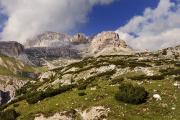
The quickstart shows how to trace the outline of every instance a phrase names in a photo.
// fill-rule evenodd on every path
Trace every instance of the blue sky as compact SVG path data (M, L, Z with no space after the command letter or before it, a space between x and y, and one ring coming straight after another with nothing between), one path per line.
M101 6L99 5L94 7L92 11L89 15L89 19L86 25L83 26L78 30L75 32L82 32L87 34L88 35L93 35L98 33L102 31L113 30L115 30L121 26L125 25L131 18L137 15L142 15L145 9L145 8L149 7L154 8L158 6L159 0L119 0L107 6Z

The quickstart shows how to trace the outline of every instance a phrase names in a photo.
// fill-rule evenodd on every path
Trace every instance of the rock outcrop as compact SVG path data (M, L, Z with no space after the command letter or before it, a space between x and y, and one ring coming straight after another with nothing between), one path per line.
M70 58L70 59L74 58L76 59L81 57L78 51L74 49L72 49L66 46L62 47L56 47L58 48L52 47L43 47L31 48L25 49L25 52L30 60L31 60L31 62L37 65L41 65L44 63L44 59L43 61L42 58L45 59L54 60L52 59L65 58Z
M88 37L87 37L83 34L81 33L79 33L77 34L72 37L71 38L71 42L76 45L80 44L84 44L88 42Z
M75 59L83 57L82 56L82 51L84 51L85 45L88 41L88 38L83 34L79 34L72 36L67 35L62 33L52 32L45 32L45 33L38 35L31 39L27 40L26 44L25 42L25 48L26 46L25 52L30 60L31 60L33 64L39 65L43 65L44 63L42 60L42 59L47 60L47 59L49 60L61 58Z
M121 52L131 52L133 51L129 48L128 47L126 43L124 42L126 41L121 40L119 35L118 34L114 32L108 31L109 32L104 32L100 33L93 38L91 43L90 50L92 54L100 54L98 55L111 54L115 53L117 54Z
M46 117L42 114L37 115L34 120L75 120L77 116L76 114L80 114L79 115L82 120L107 120L108 114L110 111L109 107L107 110L105 107L101 106L96 106L91 108L90 108L83 111L77 109L77 110L66 111L57 113L52 116L48 117Z
M180 55L180 45L179 45L175 47L171 47L160 50L155 53L159 54L160 56L171 57L179 57Z
M6 76L4 76L0 75L0 104L4 104L9 102L9 101L13 100L16 94L16 90L20 89L27 81L20 80L14 77Z
M30 39L29 38L25 44L25 47L29 48L34 47L59 47L66 46L75 45L84 44L88 42L88 36L87 38L84 34L80 33L77 34L73 36L70 36L62 33L52 32L45 32L45 33L38 35Z
M27 42L23 45L27 48L36 47L58 47L65 46L69 45L70 41L69 42L70 38L68 35L62 33L52 32L46 32L41 34L40 34L32 38L27 40Z
M20 54L24 52L24 46L17 42L13 41L8 41L10 42L2 41L4 42L0 42L0 54L7 55L7 56L16 57L20 55Z

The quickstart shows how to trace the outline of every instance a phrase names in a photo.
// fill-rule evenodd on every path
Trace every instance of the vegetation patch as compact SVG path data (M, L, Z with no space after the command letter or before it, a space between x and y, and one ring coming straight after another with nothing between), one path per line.
M26 96L26 100L29 104L33 104L37 103L37 102L42 100L48 97L52 97L59 94L63 93L70 90L75 86L71 85L67 85L65 86L61 86L57 89L49 89L44 92L45 91L35 92L37 93L32 93Z
M14 109L10 109L3 112L0 112L0 120L16 120L16 119L19 115Z
M146 102L146 101L148 97L148 93L145 89L145 88L139 86L135 86L129 83L124 83L120 85L119 88L119 92L116 93L115 98L120 101L122 101L126 103L135 104L140 104Z
M176 81L180 81L180 76L177 76L173 79Z

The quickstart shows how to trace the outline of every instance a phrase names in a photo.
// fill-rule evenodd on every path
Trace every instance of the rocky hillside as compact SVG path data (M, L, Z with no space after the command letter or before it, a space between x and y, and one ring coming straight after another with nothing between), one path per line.
M133 52L133 50L129 48L127 44L126 44L124 40L120 39L120 37L117 33L109 31L108 32L104 32L100 33L97 35L93 37L90 48L91 53L99 56L100 55L104 55L121 54L132 54Z
M49 61L53 60L57 60L59 58L64 59L62 58L71 59L81 59L81 56L78 50L69 48L68 46L63 46L65 47L56 47L58 48L52 47L45 47L29 48L25 49L25 52L28 57L30 61L36 65L40 66L44 64L44 61L41 59L45 59Z
M17 91L16 98L19 99L1 107L2 110L14 109L19 115L16 120L27 120L31 119L38 120L50 120L54 119L75 120L87 120L96 119L117 120L126 119L130 120L149 119L180 119L179 110L180 112L180 96L179 92L180 86L179 79L180 81L180 61L179 57L171 58L165 58L155 53L137 53L133 55L106 55L95 57L88 57L78 62L76 62L45 72L39 76L39 80L31 80L23 87ZM5 111L1 114L5 114L9 111Z
M28 80L32 79L36 79L39 72L38 69L31 66L25 64L19 60L16 59L12 57L9 57L4 55L0 55L0 104L6 103L14 99L16 90L20 89Z
M160 56L173 57L179 57L180 55L180 45L179 45L175 47L171 47L157 51L156 53L162 55Z
M0 53L8 56L12 56L16 57L23 53L24 51L24 46L22 45L17 42L12 41L8 42L2 42L1 40L0 45Z

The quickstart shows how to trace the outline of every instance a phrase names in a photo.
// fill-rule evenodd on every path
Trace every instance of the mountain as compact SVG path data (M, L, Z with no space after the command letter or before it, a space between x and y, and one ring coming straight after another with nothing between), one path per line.
M117 33L108 31L110 32L103 32L93 37L88 37L85 35L81 33L79 33L73 36L67 35L62 33L52 32L46 32L42 34L36 36L31 39L27 40L25 44L25 52L27 56L32 63L36 65L43 65L44 63L45 62L41 59L52 60L57 60L58 58L63 59L80 59L84 57L91 56L96 56L108 54L132 54L133 50L128 47L124 41L120 39Z
M65 34L54 32L46 32L41 34L40 34L32 38L27 40L27 42L23 45L27 48L36 47L55 47L68 46L70 42L70 36L69 36Z
M86 43L88 42L88 38L84 35L85 34L79 33L73 36L70 36L62 33L52 32L47 32L40 34L32 38L27 40L27 42L23 45L27 48L38 47L54 47L58 48L56 47L69 46L70 48L70 45L74 44L74 45Z
M30 60L36 65L42 65L44 64L44 60L41 59L51 60L55 60L59 58L62 59L79 59L84 55L82 55L86 48L85 46L89 46L87 44L89 43L88 38L83 34L79 33L73 36L70 36L62 33L52 32L45 32L45 33L38 35L28 40L27 41L24 46L26 47L25 52Z
M172 47L156 51L148 52L136 52L122 40L120 36L114 32L109 31L98 34L92 37L87 37L81 33L73 36L69 36L64 34L50 32L42 34L33 38L37 38L24 46L18 43L14 46L14 42L6 42L1 46L0 65L0 119L7 120L11 119L24 120L52 120L56 119L69 120L93 120L100 119L109 120L119 120L126 119L131 120L138 119L180 119L179 113L180 109L180 95L179 91L180 87L180 46ZM34 64L27 64L23 61L29 61ZM48 70L46 67L50 66Z
M17 42L13 41L8 42L0 41L0 53L8 56L12 56L16 57L20 55L20 54L24 52L24 46Z
M92 54L99 55L121 54L132 54L133 52L133 50L128 47L128 46L125 42L124 40L120 39L120 37L117 33L110 31L106 31L108 32L104 32L97 34L99 35L94 36L91 42L91 47L90 45L91 52Z

